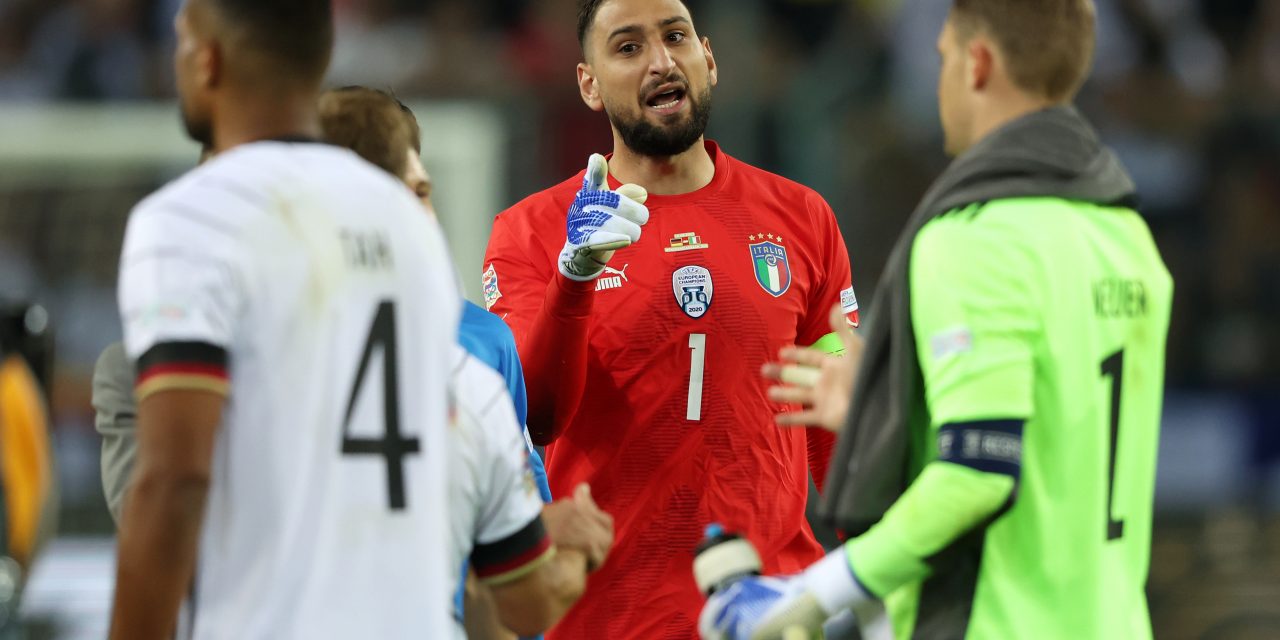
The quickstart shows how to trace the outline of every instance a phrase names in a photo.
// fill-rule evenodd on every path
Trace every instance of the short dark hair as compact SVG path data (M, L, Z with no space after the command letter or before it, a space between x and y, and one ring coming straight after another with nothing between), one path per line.
M392 94L389 94L397 103L409 127L410 142L412 147L417 154L421 155L421 131L419 123L415 115L411 109Z
M594 19L600 8L607 0L581 0L578 13L577 34L581 50L585 55L586 49L586 38ZM689 3L685 0L679 0L690 10Z
M409 110L390 93L362 86L348 86L327 91L320 96L319 107L321 125L326 141L352 150L365 160L383 169L398 179L403 177L407 168L407 149L419 150L417 121Z
M238 44L274 60L295 77L318 82L323 78L328 67L334 40L333 14L330 0L209 0L227 27L236 32Z
M1096 38L1095 27L1096 15L1093 0L953 0L951 18L958 40L963 44L980 31L987 33L1001 50L1012 80L1022 90L1056 101L1068 100L1073 97L1085 80L1091 67Z

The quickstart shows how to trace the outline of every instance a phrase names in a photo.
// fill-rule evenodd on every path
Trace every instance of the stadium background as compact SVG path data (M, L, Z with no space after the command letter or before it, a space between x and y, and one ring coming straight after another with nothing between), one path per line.
M1157 495L1158 512L1149 591L1157 638L1239 638L1280 636L1280 283L1280 2L1260 0L1099 0L1100 26L1096 68L1078 103L1132 170L1144 199L1143 210L1177 282ZM116 263L126 214L138 199L195 162L196 148L183 138L172 102L171 20L180 0L0 0L0 305L34 301L49 310L57 349L49 390L61 493L60 538L37 569L23 611L37 637L100 637L110 582L110 523L101 494L88 384L97 352L121 333L114 306ZM692 0L699 31L711 38L721 69L710 133L733 155L817 188L835 208L850 249L855 283L865 302L870 300L892 240L924 189L944 165L935 105L936 35L949 3L938 0ZM609 149L608 123L582 106L573 84L575 0L335 0L339 30L331 82L390 88L414 105L424 126L424 156L469 295L478 295L481 253L494 212L581 169L589 152Z

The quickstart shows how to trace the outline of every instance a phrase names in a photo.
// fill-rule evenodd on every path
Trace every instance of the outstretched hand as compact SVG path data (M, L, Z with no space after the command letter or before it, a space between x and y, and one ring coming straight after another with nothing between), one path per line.
M768 397L775 402L801 405L801 410L779 412L774 419L779 426L818 426L837 433L843 429L851 406L854 383L863 354L864 341L847 323L841 307L837 303L828 315L831 328L843 345L842 351L836 354L825 353L815 349L792 346L783 348L779 354L779 361L765 364L762 368L764 378L780 383L768 388Z
M601 154L594 154L590 157L581 188L577 193L566 216L566 243L560 255L560 270L566 277L581 281L591 280L598 276L616 251L639 241L643 226L648 222L649 214L643 203L647 200L647 192L640 186L633 184L623 184L616 191L608 188L608 162Z

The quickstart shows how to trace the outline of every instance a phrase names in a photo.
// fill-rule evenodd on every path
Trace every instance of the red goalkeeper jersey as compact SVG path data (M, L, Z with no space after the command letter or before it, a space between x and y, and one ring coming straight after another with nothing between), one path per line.
M579 482L590 483L595 501L615 518L617 541L605 566L591 576L586 595L552 633L550 638L694 638L702 599L692 579L692 553L706 525L714 521L746 534L757 545L768 573L796 572L823 554L805 520L810 459L818 482L823 482L832 440L816 431L778 428L772 420L778 406L769 400L760 370L785 344L812 344L829 332L827 316L833 304L841 303L852 323L858 317L846 248L829 205L811 189L730 158L708 141L716 172L710 184L690 194L649 197L650 219L639 242L616 253L603 274L591 283L576 283L559 276L557 258L564 242L566 212L582 181L582 174L524 200L497 217L487 251L483 288L489 308L509 323L519 345L530 396L530 432L548 442L546 464L553 495L568 495ZM553 413L559 413L556 426L539 423ZM556 385L567 385L576 407ZM538 409L558 401L556 411Z

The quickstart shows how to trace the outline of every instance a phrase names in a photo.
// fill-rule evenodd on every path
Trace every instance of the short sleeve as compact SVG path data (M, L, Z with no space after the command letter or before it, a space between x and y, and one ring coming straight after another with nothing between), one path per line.
M523 371L513 336L508 329L502 340L502 360L504 365L501 371L505 378L513 403L516 419L521 428L522 432L527 419L527 394Z
M462 408L473 412L472 416L483 435L487 475L474 539L475 545L471 559L478 577L483 581L491 583L512 580L532 569L546 558L551 549L551 543L541 523L542 498L537 488L522 429L517 420L509 397L504 388L495 388L489 400L479 407Z
M118 293L127 353L137 364L139 398L164 388L197 388L226 393L226 354L232 342L243 299L235 229L197 204L167 204L148 201L134 211L127 228L121 262Z
M803 346L812 345L831 332L828 319L831 307L838 303L850 324L856 327L858 323L858 304L852 283L850 261L844 240L830 206L818 196L812 195L810 204L817 228L822 230L817 237L815 249L813 282L804 316L797 331L797 344Z
M122 344L118 342L110 345L102 352L95 366L92 383L92 403L95 409L95 427L103 439L100 465L104 492L111 515L118 525L122 512L123 502L137 452L136 435L136 406L133 395L134 374L132 365L126 357Z
M946 423L990 419L1029 419L1033 409L1033 345L1039 328L1035 290L1032 281L1035 271L1033 256L997 226L981 224L980 212L973 208L930 221L920 232L913 245L910 269L911 315L929 410L935 427Z

